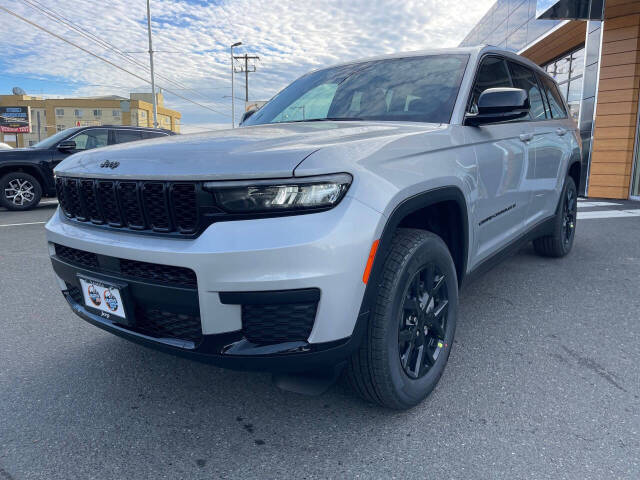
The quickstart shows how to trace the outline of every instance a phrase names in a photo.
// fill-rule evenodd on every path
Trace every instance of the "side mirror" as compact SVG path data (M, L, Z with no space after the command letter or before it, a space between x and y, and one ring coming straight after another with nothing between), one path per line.
M65 140L61 142L57 145L58 150L64 151L75 150L76 148L76 142L72 140Z
M478 114L467 114L464 121L464 125L477 126L484 124L500 122L521 118L526 116L529 112L530 108L530 104L527 92L523 89L511 88L490 88L481 93L478 100Z
M239 124L241 125L250 117L259 110L257 108L253 108L247 111L243 114Z

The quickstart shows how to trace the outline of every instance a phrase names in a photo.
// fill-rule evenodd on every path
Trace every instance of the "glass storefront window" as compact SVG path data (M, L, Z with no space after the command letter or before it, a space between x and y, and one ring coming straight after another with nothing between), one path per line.
M574 77L583 74L584 70L584 49L580 49L572 54L571 67L571 76Z
M572 118L577 122L579 118L583 86L584 60L584 47L581 47L573 51L543 66L543 67L558 83L559 89L561 93L567 101Z

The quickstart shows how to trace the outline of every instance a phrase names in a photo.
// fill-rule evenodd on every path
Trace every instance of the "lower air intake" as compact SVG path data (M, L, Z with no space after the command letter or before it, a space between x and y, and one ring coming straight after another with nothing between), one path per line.
M317 301L307 303L281 304L247 305L242 305L242 317L243 333L246 339L257 344L268 344L299 341L306 341L310 335L314 324L317 307Z

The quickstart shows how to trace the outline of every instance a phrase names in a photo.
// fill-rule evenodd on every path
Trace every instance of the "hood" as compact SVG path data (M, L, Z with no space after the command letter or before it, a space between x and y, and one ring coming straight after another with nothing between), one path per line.
M21 160L37 158L46 157L50 156L50 152L46 150L43 150L31 148L14 148L10 149L0 149L0 161L17 161Z
M315 151L328 147L384 139L388 141L399 136L437 129L439 125L429 124L378 122L331 122L330 121L263 125L196 134L174 136L111 146L72 155L58 165L55 172L63 175L93 177L116 177L126 179L217 180L251 178L269 178L290 177L298 164ZM110 162L108 166L100 167L106 161Z

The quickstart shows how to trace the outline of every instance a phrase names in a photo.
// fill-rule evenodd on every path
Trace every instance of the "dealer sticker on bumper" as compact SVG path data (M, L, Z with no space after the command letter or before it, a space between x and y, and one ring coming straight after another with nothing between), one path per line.
M97 309L108 314L117 316L122 318L126 318L124 308L119 289L113 286L102 283L94 280L79 278L83 293L85 305L92 308Z

